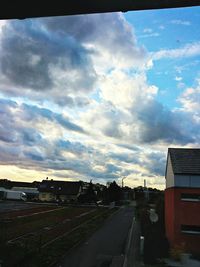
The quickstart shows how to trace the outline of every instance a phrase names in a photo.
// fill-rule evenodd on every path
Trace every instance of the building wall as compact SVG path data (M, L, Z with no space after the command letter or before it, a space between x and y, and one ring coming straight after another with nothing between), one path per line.
M166 234L172 248L177 245L184 246L187 252L200 253L200 233L193 234L189 233L183 233L181 230L181 226L200 226L200 201L185 200L181 200L181 194L200 194L200 188L170 188L165 190L165 212Z
M65 201L72 201L70 200L76 201L77 200L77 196L75 195L61 195L59 196L60 200Z
M174 242L174 232L175 228L174 226L175 218L174 203L175 205L174 196L174 188L167 188L165 191L165 223L166 235L168 239L169 243L170 241L170 246L172 246Z
M185 187L200 188L200 176L194 175L175 175L175 187Z
M166 176L166 188L169 188L174 187L174 175L172 167L171 159L169 153L168 155L167 163Z
M40 192L39 195L39 200L42 201L54 201L56 199L54 194L46 192Z

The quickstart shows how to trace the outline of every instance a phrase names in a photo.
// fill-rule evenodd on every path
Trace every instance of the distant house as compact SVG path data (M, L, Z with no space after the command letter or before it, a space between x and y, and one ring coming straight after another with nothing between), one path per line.
M40 184L38 190L39 188L39 200L44 201L52 201L71 202L76 202L78 198L82 191L82 182L65 181L47 180L43 180Z
M166 177L165 202L165 216L166 234L171 246L171 247L180 246L186 249L186 251L193 253L200 253L200 149L169 148L168 151L167 161L165 179Z
M12 181L7 179L0 179L0 187L3 187L7 189L12 189L13 187L18 188L24 187L25 188L37 188L40 182L35 182L37 181L31 182L16 181Z

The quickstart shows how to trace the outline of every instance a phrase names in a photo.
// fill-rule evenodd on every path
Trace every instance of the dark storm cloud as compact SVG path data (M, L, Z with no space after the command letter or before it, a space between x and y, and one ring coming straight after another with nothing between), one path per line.
M106 169L108 173L117 173L121 171L122 170L121 167L118 166L110 163L106 164Z
M98 76L96 72L96 61L94 55L104 60L105 53L113 58L116 62L105 62L105 64L123 63L125 67L135 67L141 65L145 56L145 52L143 48L137 46L135 37L131 27L122 17L119 13L112 13L108 14L94 14L77 16L55 17L29 19L21 21L17 20L8 21L3 28L1 38L0 56L1 84L0 88L1 92L7 95L26 97L38 101L45 99L55 102L59 105L73 107L74 105L81 106L88 104L88 99L84 96L91 92L95 87Z
M66 117L65 117L61 114L53 112L49 109L44 108L40 108L36 106L34 106L23 104L22 108L23 108L22 112L22 116L25 116L26 119L34 120L38 120L40 118L44 118L50 121L58 123L60 125L66 129L72 131L81 132L79 133L84 133L84 130L79 126L72 122Z
M91 153L95 152L93 148L89 147L86 146L79 142L72 142L68 140L59 140L56 142L56 146L59 150L63 150L71 152L75 154L82 155L80 154L86 153L93 154Z
M134 165L138 165L143 168L144 168L148 171L148 175L150 174L154 176L156 175L163 176L164 176L166 161L166 153L161 152L159 151L151 152L147 152L146 153L145 148L143 148L134 153L129 152L113 153L109 153L109 157L115 160L119 163L118 164L123 162ZM139 171L135 171L131 170L132 173L139 173Z
M68 93L71 92L90 91L93 87L96 77L95 72L88 56L88 51L69 34L61 35L52 32L50 33L46 30L40 21L36 19L20 21L15 20L10 22L4 27L1 42L1 54L0 58L1 64L1 72L7 79L7 84L9 88L5 87L0 89L5 93L22 96L29 94L28 90L32 90L34 100L34 91L42 93L47 90L57 102L61 101L61 95L69 101ZM70 79L65 78L65 82L60 87L61 92L54 92L59 83L62 82L64 76L68 77L68 75L71 75ZM61 77L59 76L61 71L62 73ZM63 95L63 89L65 92Z
M126 114L119 110L117 106L111 106L112 108L108 108L102 111L102 116L106 119L107 123L103 126L101 130L104 135L110 137L140 144L154 143L162 141L169 143L180 144L182 145L195 142L195 137L197 133L197 126L194 121L191 121L191 117L189 114L178 111L172 111L164 106L155 99L142 99L142 96L133 107L129 109L129 115ZM124 125L128 125L130 132L128 133L124 127Z
M87 159L83 158L73 158L73 159L65 157L59 158L50 159L46 158L47 159L43 160L42 156L35 154L29 153L28 154L28 158L31 160L37 160L37 166L41 169L50 170L61 171L65 171L69 170L72 171L77 174L84 176L88 178L105 179L116 179L120 176L112 172L107 171L107 169L104 171L99 171L95 170L91 164Z
M141 164L140 155L139 153L128 153L122 152L120 153L109 153L109 157L111 157L113 159L118 161L119 162L123 162L133 164Z
M61 98L56 98L55 101L59 106L67 106L71 108L76 107L76 106L81 108L86 106L90 104L90 99L88 97L84 97L76 96L75 97L69 96L63 96L62 98L60 97Z
M18 165L19 160L20 162L21 154L21 149L17 146L9 146L8 144L2 143L2 145L0 141L0 164L5 165L14 164Z
M145 164L144 164L147 169L148 169L149 173L153 174L154 175L164 176L165 175L166 157L167 157L166 153L164 153L157 151L159 152L155 152L147 153L145 159ZM167 152L167 149L166 150Z
M95 44L99 45L110 52L112 55L115 50L115 57L122 56L121 60L125 59L129 60L132 59L134 61L140 60L140 63L145 56L145 52L143 48L139 48L136 44L136 40L132 31L133 29L123 20L122 16L118 13L104 13L100 14L95 14L75 16L71 16L61 17L58 19L53 18L48 18L42 19L42 23L47 27L49 31L57 32L58 34L63 35L68 34L73 37L77 40L82 43ZM95 54L95 49L90 51Z
M44 125L46 120L55 123L68 130L82 133L83 129L72 123L61 115L44 108L40 108L36 106L32 106L25 104L18 104L17 102L0 99L0 164L7 165L13 165L27 169L34 169L40 171L56 170L61 171L70 170L77 174L87 177L99 179L117 179L121 170L121 168L110 163L105 164L105 158L99 150L87 145L85 145L80 142L74 142L63 138L50 140L45 138L45 134L41 132L40 125ZM63 152L69 152L75 156L72 158ZM101 168L95 169L96 163Z
M19 140L20 139L19 134L16 130L16 126L14 117L13 112L17 107L17 105L15 102L7 100L1 99L0 100L0 141L6 142L9 143L17 143Z
M41 143L39 142L43 140L42 139L41 135L36 129L30 128L21 128L20 131L21 131L21 135L23 142L23 144L31 146L36 144L39 143Z
M190 143L195 141L194 137L191 133L191 125L188 129L188 127L191 122L189 116L180 112L173 112L166 108L160 103L155 100L151 100L144 104L142 104L132 110L133 116L137 117L139 128L139 138L141 143L151 143L163 140L164 141L170 143L176 143L184 145L185 144Z
M119 123L115 123L115 121L110 120L110 123L108 124L107 125L103 130L104 135L108 136L109 137L120 138L124 135L123 134L120 129L119 127L120 125Z
M139 146L129 144L125 144L121 143L123 144L118 144L119 147L127 149L133 151L137 152L138 150L138 152L142 149L138 147Z
M58 113L55 113L49 110L44 108L40 108L36 106L32 106L25 104L20 105L13 101L3 100L5 99L0 99L0 141L8 143L13 143L13 145L19 145L34 146L39 145L46 142L42 136L39 128L36 128L36 122L40 122L44 124L46 120L57 124L61 127L65 128L66 130L73 131L81 133L85 133L83 129L69 120L69 119Z
M28 158L29 159L33 160L34 161L43 161L44 159L45 158L41 155L42 154L36 151L25 151L24 154L24 156Z
M53 50L52 48L47 49L47 45L49 42L48 37L41 33L38 27L34 27L31 22L27 20L23 22L19 21L10 22L12 23L4 29L4 33L2 38L1 47L2 52L0 57L1 61L1 69L2 73L6 75L10 80L14 84L26 87L37 89L49 89L52 85L51 77L50 79L48 72L48 64L51 62L50 57L55 61ZM35 63L30 61L32 61L32 56L38 59Z

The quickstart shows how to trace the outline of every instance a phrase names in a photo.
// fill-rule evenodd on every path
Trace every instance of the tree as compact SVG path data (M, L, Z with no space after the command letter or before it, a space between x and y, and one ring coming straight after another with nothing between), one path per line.
M86 203L90 203L94 202L97 206L97 196L94 189L94 184L93 186L92 180L91 180L85 194L79 196L79 202Z
M122 192L122 190L120 186L118 185L117 184L114 180L111 184L110 182L110 184L107 191L108 193L108 197L110 202L114 201L118 201L121 200Z

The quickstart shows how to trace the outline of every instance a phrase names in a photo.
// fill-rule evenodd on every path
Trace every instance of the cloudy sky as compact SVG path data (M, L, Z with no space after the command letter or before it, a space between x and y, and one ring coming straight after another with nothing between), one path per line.
M112 13L59 17L54 17L0 21L0 178L25 181L41 180L47 178L65 180L82 180L103 183L114 180L121 185L121 179L125 177L124 184L132 187L143 185L145 178L148 186L165 189L164 175L168 147L199 147L200 141L200 7L186 8L146 11L135 11L124 13Z

